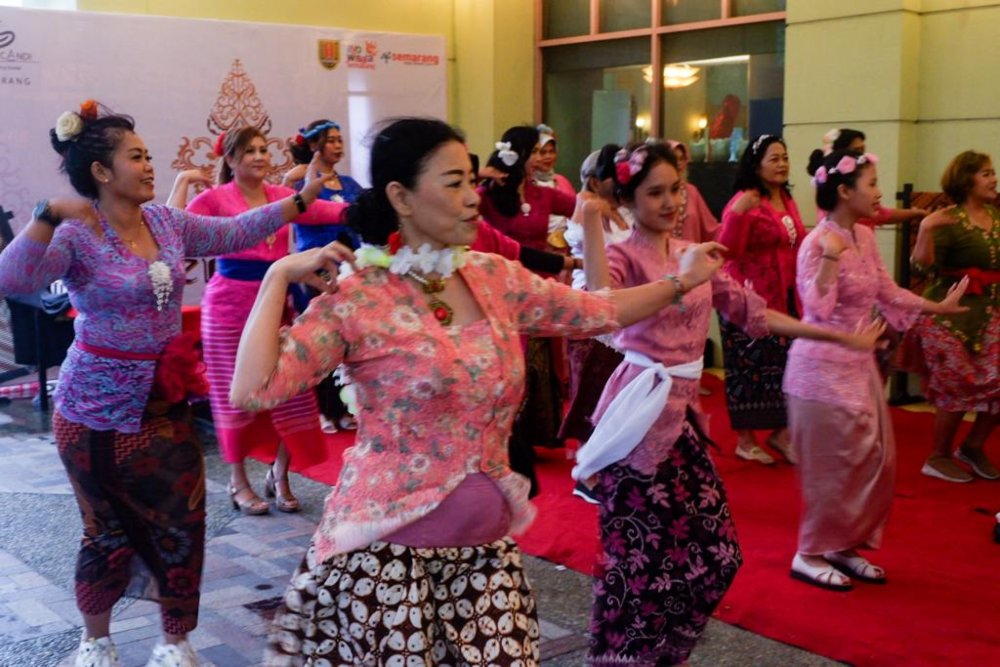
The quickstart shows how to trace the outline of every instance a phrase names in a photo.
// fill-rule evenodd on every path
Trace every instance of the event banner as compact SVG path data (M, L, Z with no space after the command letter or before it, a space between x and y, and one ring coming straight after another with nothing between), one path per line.
M26 224L37 199L71 192L47 136L61 112L76 109L88 98L135 118L138 131L151 151L156 172L156 201L165 202L177 171L215 165L212 147L220 132L245 125L257 126L268 135L275 182L292 164L287 145L301 127L316 119L332 119L341 125L347 152L338 169L367 185L366 133L380 120L399 115L447 116L445 46L443 37L349 31L335 28L9 8L0 7L0 222L6 219L15 232ZM186 303L198 303L201 285L191 284L185 295ZM189 278L199 283L205 267L192 262Z

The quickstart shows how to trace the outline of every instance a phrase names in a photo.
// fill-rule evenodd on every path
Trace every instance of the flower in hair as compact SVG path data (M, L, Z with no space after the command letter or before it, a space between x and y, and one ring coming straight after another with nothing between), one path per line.
M86 120L96 120L98 115L98 107L96 101L92 99L86 99L80 106L80 110L79 115Z
M551 135L554 139L555 135L554 130L546 124L543 123L536 126L536 130L541 134L546 134Z
M84 126L84 120L77 112L68 111L61 114L56 121L55 130L56 136L58 140L63 142L70 141L75 141L83 130Z
M616 176L618 181L622 186L627 185L634 175L641 171L644 165L647 155L645 150L636 150L629 154L624 148L615 155L616 169Z
M836 172L845 175L852 173L856 170L859 161L852 156L845 156L840 159L835 167L830 172Z
M298 146L304 146L307 142L306 138L300 133L293 138L293 143Z
M496 142L495 147L497 151L497 156L506 166L510 167L516 164L519 158L518 153L512 150L510 142Z
M827 170L825 166L821 166L815 173L812 179L814 185L822 184L826 183L828 176Z
M759 152L765 141L773 136L769 134L762 134L756 139L752 145L752 152L755 154Z
M224 143L226 135L225 130L217 136L215 141L213 145L213 151L217 158L221 158L224 154Z

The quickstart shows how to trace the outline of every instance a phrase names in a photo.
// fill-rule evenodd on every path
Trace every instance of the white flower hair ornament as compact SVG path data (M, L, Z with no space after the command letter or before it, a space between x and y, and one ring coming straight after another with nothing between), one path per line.
M498 158L508 167L514 166L517 162L519 158L518 153L512 150L511 142L496 142L495 147L497 151Z
M759 153L764 143L774 135L767 134L762 134L756 139L752 145L751 149L753 154L755 155Z
M850 155L843 156L834 167L828 169L824 166L820 167L813 176L812 181L814 186L826 183L830 175L835 174L847 175L853 173L860 166L867 164L876 165L878 161L876 154L866 153L856 158Z
M71 111L66 111L59 116L55 125L55 131L57 139L63 142L76 140L84 128L84 120L77 112Z

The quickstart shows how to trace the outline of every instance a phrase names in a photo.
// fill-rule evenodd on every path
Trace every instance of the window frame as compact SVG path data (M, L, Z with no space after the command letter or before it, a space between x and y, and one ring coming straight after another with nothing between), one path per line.
M666 25L662 24L663 3L673 0L651 0L651 25L647 28L642 28L610 32L600 32L601 0L589 0L589 33L585 35L547 39L544 38L544 0L535 0L534 115L537 123L544 121L544 64L545 48L639 37L649 37L652 74L650 97L650 119L660 119L664 94L662 76L663 62L660 36L668 34L750 24L786 21L787 11L772 12L743 16L732 16L732 0L718 0L720 7L720 19Z

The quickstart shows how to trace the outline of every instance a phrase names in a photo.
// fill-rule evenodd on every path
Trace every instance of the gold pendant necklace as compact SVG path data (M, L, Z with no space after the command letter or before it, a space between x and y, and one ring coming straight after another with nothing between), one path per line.
M139 236L141 236L143 227L145 227L145 223L144 220L140 219L140 226L138 231L136 235L133 239L128 239L124 237L121 233L116 230L116 233L121 240L126 243L132 250L136 249L139 240Z
M420 275L411 270L404 274L420 284L424 293L430 297L428 305L434 317L438 321L444 326L448 326L452 323L454 315L454 311L452 307L437 296L436 295L443 291L446 286L446 281L442 278L428 278Z

